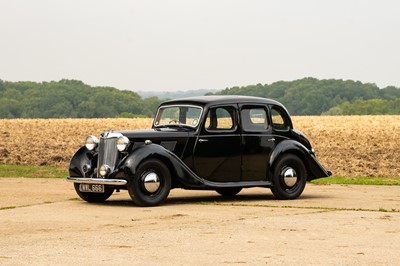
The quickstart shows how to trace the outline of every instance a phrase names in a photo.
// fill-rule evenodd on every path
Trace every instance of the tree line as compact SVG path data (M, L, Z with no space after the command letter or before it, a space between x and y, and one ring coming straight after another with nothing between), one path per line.
M241 95L256 96L274 99L284 104L292 115L363 115L400 114L400 88L389 86L381 89L374 84L368 83L361 83L360 81L331 79L327 80L321 80L313 78L303 78L303 79L292 81L281 81L270 84L261 84L238 87L227 88L214 94L225 95Z
M153 117L158 105L164 100L155 96L143 99L136 93L132 91L124 91L111 87L93 87L78 80L64 80L38 83L34 82L8 82L0 79L0 118L102 118L125 117ZM382 114L400 114L400 88L391 86L381 89L374 84L348 80L321 80L313 78L305 78L300 80L290 81L281 81L270 84L261 84L238 87L227 88L219 92L207 94L232 95L245 95L272 98L283 103L292 115L359 115Z
M64 79L59 81L44 82L40 83L32 82L9 82L0 80L0 118L101 118L124 117L148 117L153 116L155 111L161 100L156 97L151 97L143 99L136 93L132 91L124 91L111 87L93 87L85 84L81 81Z

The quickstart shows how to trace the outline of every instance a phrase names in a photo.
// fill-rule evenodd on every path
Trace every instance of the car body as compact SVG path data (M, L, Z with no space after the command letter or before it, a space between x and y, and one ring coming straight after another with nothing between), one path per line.
M109 131L102 134L99 139L89 135L84 146L73 155L70 164L68 181L73 182L77 193L81 198L89 202L105 201L116 190L127 189L133 200L140 206L151 206L158 205L165 201L171 189L178 188L200 190L214 190L224 196L235 196L242 188L259 187L270 188L277 199L294 199L300 196L307 181L331 175L318 161L309 141L303 133L293 128L292 121L286 108L279 102L264 98L244 96L200 96L166 101L159 106L151 130Z

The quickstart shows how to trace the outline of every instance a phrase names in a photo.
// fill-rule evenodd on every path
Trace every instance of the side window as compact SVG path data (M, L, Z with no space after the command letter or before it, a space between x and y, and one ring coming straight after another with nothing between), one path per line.
M268 124L267 113L265 109L261 107L244 107L241 111L241 116L242 126L243 130L248 131L264 131L268 128Z
M273 127L276 130L288 130L289 128L289 124L285 116L280 109L276 108L277 107L272 107L271 111L271 115Z
M207 117L205 123L205 129L208 130L232 130L234 129L236 125L235 120L235 109L232 107L227 106L229 107L219 107L210 109L207 115Z

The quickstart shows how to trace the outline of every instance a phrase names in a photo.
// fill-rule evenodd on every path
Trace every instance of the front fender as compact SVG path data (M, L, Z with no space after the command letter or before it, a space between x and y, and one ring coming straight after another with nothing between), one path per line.
M302 159L307 170L307 176L308 174L307 180L310 181L314 179L326 177L330 176L330 174L319 162L313 152L302 144L296 141L292 140L284 140L279 143L275 148L270 157L269 163L270 167L270 176L274 172L275 166L279 158L284 154L292 154L296 155Z
M161 146L157 144L151 144L147 145L144 145L137 148L127 157L122 167L124 172L130 180L136 174L140 164L147 159L151 158L155 158L161 160L168 167L171 172L171 175L173 179L175 178L183 187L200 188L206 187L204 180L197 176L177 155Z
M70 161L69 170L69 176L74 177L84 177L83 168L84 165L87 164L91 165L91 159L93 158L93 154L89 151L88 152L87 148L83 146L74 154Z

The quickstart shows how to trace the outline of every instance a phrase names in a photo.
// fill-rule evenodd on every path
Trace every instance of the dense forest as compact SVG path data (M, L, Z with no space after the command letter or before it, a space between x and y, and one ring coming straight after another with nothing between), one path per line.
M34 82L8 82L0 79L0 118L97 118L120 117L151 117L162 100L155 96L144 99L132 91L123 91L110 87L93 87L76 80L65 80L38 83ZM348 80L320 80L313 78L306 78L289 82L283 81L263 85L261 84L229 88L213 94L229 95L245 95L265 97L275 99L286 105L292 115L352 115L381 114L400 114L400 88L391 86L381 89L374 84L369 84Z

